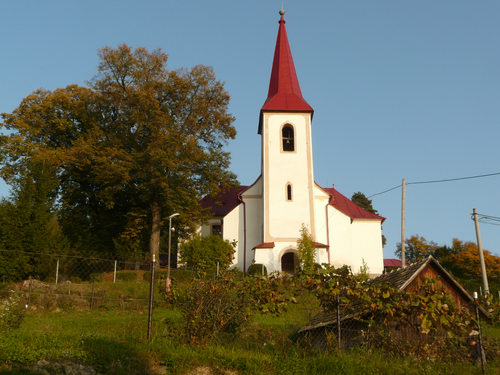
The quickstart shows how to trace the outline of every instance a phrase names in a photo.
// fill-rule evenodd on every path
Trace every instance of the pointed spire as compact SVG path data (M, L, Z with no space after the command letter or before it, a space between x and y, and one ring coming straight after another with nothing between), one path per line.
M293 60L286 32L283 6L279 12L281 16L279 23L279 29L276 44L268 94L268 97L260 111L282 111L305 112L314 112L311 106L303 99L295 69Z

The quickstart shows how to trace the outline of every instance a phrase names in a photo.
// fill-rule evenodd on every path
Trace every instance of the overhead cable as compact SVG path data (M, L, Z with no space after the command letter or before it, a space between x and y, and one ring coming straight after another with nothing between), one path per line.
M428 181L412 182L407 182L406 185L417 184L422 184L437 183L455 181L468 179L472 179L486 177L497 175L500 175L500 172L496 172L498 173L495 173L480 175L465 177L449 179L437 180ZM401 184L392 188L379 193L374 194L368 197L369 198L389 192L402 186Z

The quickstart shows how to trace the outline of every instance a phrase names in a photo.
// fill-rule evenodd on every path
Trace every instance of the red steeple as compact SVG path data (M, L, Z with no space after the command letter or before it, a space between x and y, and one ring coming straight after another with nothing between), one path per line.
M279 29L276 44L270 81L268 97L260 111L282 111L305 112L313 112L313 110L305 100L303 99L295 69L293 59L288 41L285 25L285 21L283 16L285 12L282 9L280 12L281 18L279 22ZM261 123L259 125L259 135L260 133Z

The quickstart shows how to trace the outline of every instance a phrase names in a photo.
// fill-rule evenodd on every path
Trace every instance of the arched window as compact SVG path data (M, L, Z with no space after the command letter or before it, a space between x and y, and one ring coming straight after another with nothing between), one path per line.
M292 201L292 186L291 184L287 184L286 187L286 200L288 201Z
M294 151L294 130L292 126L288 124L282 128L282 135L283 151Z

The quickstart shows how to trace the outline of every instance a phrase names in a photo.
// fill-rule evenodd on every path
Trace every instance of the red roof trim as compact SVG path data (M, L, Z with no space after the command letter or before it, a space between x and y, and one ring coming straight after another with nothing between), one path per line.
M260 248L273 248L275 247L275 243L273 242L265 242L263 243L262 243L254 247L253 249Z
M331 197L329 204L334 207L347 216L353 219L370 219L381 220L382 224L386 218L379 215L374 214L365 210L347 198L332 187L333 188L321 188L332 196Z
M324 244L317 242L315 242L315 247L318 248L329 248L329 245Z

